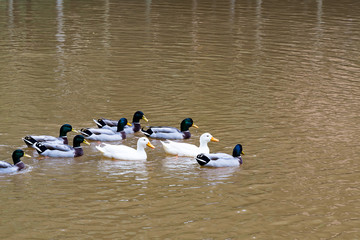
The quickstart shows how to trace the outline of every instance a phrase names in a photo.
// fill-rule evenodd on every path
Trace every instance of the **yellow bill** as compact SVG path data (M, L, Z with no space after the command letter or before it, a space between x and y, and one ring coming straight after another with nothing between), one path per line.
M219 142L219 139L212 137L211 136L211 141L215 142Z
M148 121L148 119L144 116L146 115L143 115L142 119L146 121L147 123Z
M154 146L149 142L148 141L147 146L148 146L153 149L155 149L155 146Z

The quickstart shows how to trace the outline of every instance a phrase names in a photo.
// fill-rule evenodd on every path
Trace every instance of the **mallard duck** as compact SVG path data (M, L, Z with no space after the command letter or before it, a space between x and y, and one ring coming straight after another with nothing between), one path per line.
M209 133L205 133L200 136L200 143L199 147L195 145L191 144L185 143L176 142L168 140L165 142L161 141L161 142L166 153L173 155L182 156L195 157L200 153L209 153L209 149L208 144L211 141L218 142L219 140L215 138Z
M126 118L121 118L118 122L117 128L117 132L113 132L112 130L108 129L84 128L80 130L81 134L85 136L85 138L89 140L102 141L116 141L121 140L126 138L126 134L123 128L127 125L131 126L130 122L129 124Z
M112 145L104 143L103 143L95 147L105 156L111 158L119 159L124 160L145 160L147 159L147 155L145 151L145 147L148 146L152 148L155 148L146 137L142 137L138 139L137 144L137 149L134 149L130 147L123 145Z
M142 111L136 111L133 116L132 127L128 126L126 126L125 125L124 130L126 134L131 134L140 131L141 127L140 120L142 119L148 122L148 119L147 119ZM93 120L97 125L100 128L109 129L115 132L117 129L118 121L111 120L109 119L102 118L97 120L93 119Z
M68 140L67 135L68 132L72 131L77 133L78 131L73 129L71 125L69 124L65 124L61 126L60 131L59 137L55 137L46 135L38 135L40 136L33 135L29 135L22 138L26 145L30 147L37 142L43 142L47 141L56 142L62 144L68 144Z
M76 135L73 140L73 147L72 147L68 145L51 143L47 142L42 143L38 142L34 144L34 147L40 155L44 156L53 157L78 157L83 155L84 153L82 148L80 144L83 143L90 145L90 143L89 142L85 140L84 136L80 135Z
M24 153L24 151L20 149L16 149L12 154L12 157L14 165L4 161L0 161L0 169L5 169L9 170L10 169L15 171L19 171L25 168L25 164L22 162L20 158L23 157L32 157L29 155Z
M161 126L155 127L150 127L146 130L142 129L141 131L147 136L151 138L164 139L187 139L191 137L191 135L189 129L191 127L199 128L192 122L194 121L190 118L186 118L181 122L180 126L180 130L176 129L178 128Z
M217 167L232 167L239 166L243 163L242 162L241 154L245 155L244 154L242 150L242 146L241 144L237 144L234 148L233 150L233 154L231 155L224 153L220 153L206 154L202 153L196 156L196 159L198 163L202 166Z

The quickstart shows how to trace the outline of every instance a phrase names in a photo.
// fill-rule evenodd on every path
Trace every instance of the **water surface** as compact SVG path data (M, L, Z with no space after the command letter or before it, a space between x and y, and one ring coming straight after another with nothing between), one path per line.
M9 160L13 149L21 148L34 157L23 161L30 167L24 172L0 175L1 222L0 235L2 239L308 239L359 239L359 145L360 55L359 0L336 1L260 1L143 1L21 1L9 0L0 2L0 77L1 89L0 160ZM220 143L210 143L210 151L231 153L236 143L244 145L244 165L240 168L202 168L191 158L166 156L158 140L151 140L157 149L147 149L148 160L136 162L116 161L102 157L95 149L96 142L84 147L85 155L74 159L46 159L38 156L36 152L26 147L21 138L28 134L42 134L57 135L61 124L70 123L75 128L94 127L93 118L105 117L115 119L126 117L131 120L133 113L141 109L150 121L147 125L165 125L178 127L183 118L192 117L200 129L191 129L192 138L184 142L197 144L201 133L208 132L220 139ZM119 143L134 146L142 134L138 133Z

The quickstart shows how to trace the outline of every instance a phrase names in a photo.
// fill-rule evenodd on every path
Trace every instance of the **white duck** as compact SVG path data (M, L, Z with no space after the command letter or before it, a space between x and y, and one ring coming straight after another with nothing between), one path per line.
M142 137L138 139L137 145L137 149L132 148L124 145L114 145L103 143L95 147L105 156L111 158L119 159L124 160L145 160L147 159L147 155L145 151L145 147L148 146L153 149L155 148L146 137Z
M164 141L166 142L162 141L161 142L166 153L168 154L180 156L195 157L199 154L202 153L209 153L210 151L208 145L210 141L218 142L219 140L215 138L209 133L205 133L200 136L200 143L199 147L195 145L186 143L176 142L170 140Z
M231 155L224 153L220 153L206 154L202 153L196 156L196 159L198 163L202 166L213 167L236 167L240 166L243 162L241 156L242 153L244 155L241 144L237 144L234 148L233 150L233 154Z

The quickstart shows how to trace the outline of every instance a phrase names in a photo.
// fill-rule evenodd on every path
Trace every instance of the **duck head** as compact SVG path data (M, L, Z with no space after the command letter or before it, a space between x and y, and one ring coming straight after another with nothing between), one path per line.
M234 147L233 152L233 157L236 157L240 159L240 164L242 164L242 161L241 154L244 155L245 155L243 151L242 145L240 144L238 144Z
M194 124L192 119L191 118L188 118L184 119L181 123L180 128L181 126L181 132L188 131L190 127L198 128L198 126Z
M134 113L133 119L133 123L139 122L141 119L146 120L144 121L148 122L148 119L147 119L142 111L138 111Z
M145 148L145 146L147 146L153 149L155 148L151 143L148 138L144 137L140 137L142 138L139 138L137 145L137 148Z
M84 144L90 145L90 143L83 137L85 136L80 135L76 135L73 140L73 147L80 147L81 142L82 143L86 143Z
M79 132L75 130L74 130L70 124L65 124L61 126L60 131L60 137L66 137L68 132L72 131L75 132Z
M123 131L125 126L127 125L129 126L133 126L129 123L128 122L126 118L121 118L118 122L117 128L117 132L119 132Z
M12 154L12 157L14 165L15 165L21 161L20 158L24 156L27 157L32 157L29 155L24 153L24 151L20 149L16 149Z
M201 135L200 138L200 142L208 142L212 141L215 142L219 142L219 139L215 138L209 133L205 133Z

